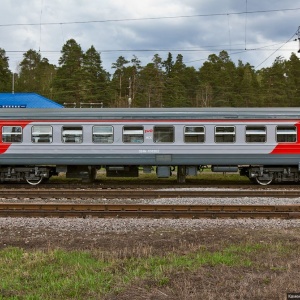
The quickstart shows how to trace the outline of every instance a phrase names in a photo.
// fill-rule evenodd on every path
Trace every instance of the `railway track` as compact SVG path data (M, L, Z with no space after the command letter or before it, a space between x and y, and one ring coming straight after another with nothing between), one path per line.
M192 219L205 218L263 218L267 219L271 218L288 219L300 219L300 205L156 205L142 204L118 205L114 204L110 205L104 204L48 204L34 203L30 204L18 203L0 203L0 217L71 217L90 218L94 217L101 218L188 218Z
M106 190L98 189L57 189L59 190L51 189L43 189L39 190L35 189L31 190L27 189L20 189L16 190L6 189L1 189L0 198L5 199L9 199L13 198L24 199L29 198L33 199L38 198L46 199L51 198L60 198L101 199L123 199L127 198L131 199L144 198L176 198L189 197L202 198L217 197L221 198L236 197L269 197L280 198L284 197L289 198L295 198L300 197L300 190L265 190L261 189L257 190L212 190L208 191L198 190L180 190L176 189L172 190L136 190L104 189Z
M130 181L126 183L122 182L104 183L99 182L89 183L83 183L80 181L72 181L68 183L60 182L52 182L42 183L34 188L39 190L46 189L44 190L57 189L97 189L99 190L122 189L134 190L138 188L147 190L148 189L170 189L174 188L181 189L209 188L217 188L247 190L264 190L269 189L276 190L285 189L300 190L300 184L287 183L285 184L274 184L270 186L263 186L251 183L243 182L244 183L236 182L232 182L228 183L221 181L204 183L202 182L196 181L192 183L180 184L175 183L177 182L166 182L162 183L159 181L155 183L140 181ZM0 183L0 190L17 189L32 190L33 186L26 183Z

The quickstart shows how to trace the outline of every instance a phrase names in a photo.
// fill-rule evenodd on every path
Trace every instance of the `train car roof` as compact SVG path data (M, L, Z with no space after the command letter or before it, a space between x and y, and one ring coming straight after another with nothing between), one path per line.
M12 120L72 120L77 119L81 120L98 119L300 119L300 108L297 107L293 108L231 108L227 107L225 108L74 108L52 109L30 109L6 108L0 109L0 118L3 120L7 119Z

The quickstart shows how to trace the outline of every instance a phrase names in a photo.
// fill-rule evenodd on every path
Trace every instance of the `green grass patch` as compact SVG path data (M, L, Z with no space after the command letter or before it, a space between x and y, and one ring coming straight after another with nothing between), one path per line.
M149 183L153 182L170 183L177 182L177 177L176 172L173 172L172 176L165 178L158 178L154 170L151 174L143 173L142 169L139 172L139 177L106 177L105 171L101 170L98 174L96 180L104 183L117 182L127 183L134 182L145 182ZM234 182L249 183L249 179L245 176L241 176L237 173L221 173L213 172L209 169L205 169L196 176L186 176L186 184L196 182L205 184L216 181L220 181L225 183L230 182ZM81 180L79 179L66 178L64 174L59 175L51 177L50 181L55 183L68 182L81 182Z
M86 299L120 290L136 280L144 280L151 279L159 286L167 285L169 281L169 274L180 271L193 271L206 265L213 266L223 265L230 267L240 266L249 267L252 263L249 257L253 252L266 251L263 246L256 244L248 245L233 245L222 250L213 252L203 249L183 255L169 253L163 256L154 256L122 258L112 255L104 259L100 252L92 252L55 250L46 252L40 251L27 251L17 248L8 248L0 251L0 266L1 270L0 293L0 299Z

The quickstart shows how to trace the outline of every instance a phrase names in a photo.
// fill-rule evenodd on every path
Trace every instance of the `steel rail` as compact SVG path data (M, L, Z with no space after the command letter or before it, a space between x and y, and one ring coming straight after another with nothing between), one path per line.
M114 198L118 198L122 199L127 198L133 199L142 198L178 198L187 197L206 198L217 197L221 198L236 197L266 197L283 198L281 197L293 198L300 197L300 190L269 190L265 189L253 190L212 190L208 191L198 190L180 190L176 189L172 190L146 190L138 189L140 190L112 189L108 190L96 189L61 189L57 190L53 189L40 189L42 190L34 189L33 190L23 189L14 190L8 189L0 189L0 198L8 199L11 198L18 198L22 199L27 198L77 198L85 199L90 198L105 198L109 199Z
M170 189L175 188L179 189L183 189L208 188L221 188L228 189L251 190L267 189L278 190L283 189L300 190L300 185L292 183L280 184L274 184L267 186L263 186L251 183L247 183L243 182L243 184L238 182L225 183L222 181L210 182L210 184L205 184L202 182L185 183L184 185L176 183L178 182L163 183L156 181L156 183L148 183L143 181L135 180L137 181L132 181L124 182L120 182L116 181L108 183L104 182L84 183L80 181L72 181L68 183L60 182L51 182L43 183L35 187L35 188L40 190L45 189L45 190L56 189L96 189L100 190L123 189L129 189L134 190L139 189ZM2 182L0 185L0 190L11 189L25 189L29 190L34 188L27 183L8 183Z
M0 217L78 217L85 218L89 217L108 218L189 218L193 219L202 218L268 218L295 219L300 219L300 205L171 205L131 204L56 204L33 203L29 204L19 203L0 203Z

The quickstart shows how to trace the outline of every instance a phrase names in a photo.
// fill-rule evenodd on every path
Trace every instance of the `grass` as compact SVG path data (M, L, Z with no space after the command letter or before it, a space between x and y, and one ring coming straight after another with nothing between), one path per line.
M144 182L149 184L153 183L157 184L158 183L177 183L177 179L176 172L173 172L172 176L165 178L158 178L154 171L150 174L144 173L141 169L138 177L106 177L105 171L103 169L98 172L96 180L103 183L110 182L116 183L120 182L124 183L137 182ZM208 184L216 181L221 183L234 182L243 183L241 184L248 183L249 185L249 180L246 176L241 176L237 173L223 173L211 172L210 169L205 169L196 176L186 176L186 183ZM50 179L53 182L64 182L81 181L77 179L66 179L64 175L58 175L60 176L55 176Z
M164 255L153 255L149 253L141 257L137 257L129 253L124 257L120 252L105 254L98 250L82 251L65 251L61 249L42 251L38 250L28 251L18 248L7 248L0 251L0 266L1 270L0 293L0 299L100 299L106 295L116 295L124 290L137 281L145 281L149 280L157 287L168 286L173 275L179 272L188 273L194 272L206 266L213 267L221 266L229 268L252 268L254 263L251 258L267 253L271 248L261 244L234 244L215 251L210 251L204 248L196 250L187 248L185 254L171 252ZM290 251L283 251L285 246L281 245L280 247L275 246L273 250L280 251L279 256ZM280 267L272 266L275 273Z

